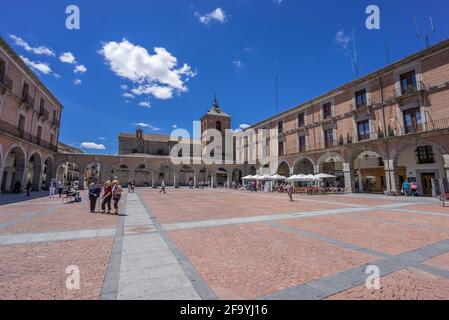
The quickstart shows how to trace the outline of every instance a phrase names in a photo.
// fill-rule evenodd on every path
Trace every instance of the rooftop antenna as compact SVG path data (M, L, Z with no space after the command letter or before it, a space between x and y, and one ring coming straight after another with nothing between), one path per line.
M437 31L436 30L434 26L433 19L430 15L431 34L433 34ZM426 41L426 47L429 48L430 46L430 35L428 34L427 33L425 37Z
M355 30L352 31L353 49L353 58L352 56L353 71L357 79L359 76L359 71L357 59L357 54L355 38Z
M413 18L416 30L416 35L419 40L421 38L417 22L415 15Z

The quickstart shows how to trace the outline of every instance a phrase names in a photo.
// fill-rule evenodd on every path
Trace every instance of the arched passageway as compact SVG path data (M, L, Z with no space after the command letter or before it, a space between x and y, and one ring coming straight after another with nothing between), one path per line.
M27 166L27 175L25 181L25 183L31 182L32 184L32 190L35 191L39 191L41 187L42 183L42 162L41 157L38 153L34 153L29 159Z
M80 181L80 168L76 163L70 162L67 162L60 164L56 171L56 179L58 182L60 181L66 185L69 183L73 185L75 181Z
M427 196L431 196L440 193L440 179L446 180L445 178L443 154L445 150L437 145L430 142L423 141L419 144L405 148L397 156L396 162L394 161L396 169L395 173L398 189L400 190L404 181L415 182L418 184L418 195Z
M289 165L285 162L282 162L279 166L277 172L277 174L287 177L291 176L290 175L290 169Z
M26 161L24 151L19 147L13 147L8 153L5 158L5 166L3 174L1 189L2 192L14 192L18 186L20 191L23 190L24 184L23 180L24 180L25 163Z
M384 161L380 155L376 152L372 151L364 151L359 154L354 160L355 180L355 192L372 193L383 193L387 189L385 173L385 166Z
M313 162L309 159L307 158L303 158L303 159L296 161L295 165L294 166L293 172L295 175L302 174L308 175L309 174L313 174L315 173L314 166Z
M124 164L114 166L111 171L110 180L117 180L122 187L127 187L129 182L130 172L129 168Z
M242 170L238 169L234 169L232 175L232 180L233 186L237 187L243 184L242 177L243 179L243 174Z
M193 168L189 166L182 166L182 167L179 171L179 186L188 186L192 185L193 186L195 178L195 173Z
M222 168L221 168L217 170L216 175L216 186L219 187L224 187L228 180L228 172L226 169Z
M144 164L138 166L135 170L134 175L134 180L137 187L152 187L153 185L153 172Z

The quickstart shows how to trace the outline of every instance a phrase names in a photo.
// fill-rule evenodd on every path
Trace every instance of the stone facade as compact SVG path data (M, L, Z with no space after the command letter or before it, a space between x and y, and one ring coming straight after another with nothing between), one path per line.
M274 117L252 126L255 132L260 129L271 130L266 142L270 147L268 152L264 150L265 154L271 161L271 166L266 169L272 173L279 172L287 174L326 172L336 174L345 185L348 191L379 192L388 191L394 194L401 190L401 182L407 179L416 180L420 186L420 194L429 194L429 184L432 179L447 181L449 148L449 40L439 44L329 92ZM239 148L239 152L248 153L248 148ZM303 172L304 163L306 163L310 172Z
M47 187L54 176L54 158L57 151L59 136L60 119L63 107L58 101L5 42L1 37L0 40L0 180L1 192L10 192L18 180L24 186L28 181L33 182L33 190L39 190L43 187Z
M5 191L9 191L12 178L19 176L25 181L30 171L38 175L45 170L47 178L57 173L58 179L78 178L83 189L93 176L103 181L116 177L124 187L130 179L136 180L138 186L158 187L162 182L175 187L208 182L212 187L234 182L239 184L243 175L268 174L329 173L335 175L348 192L387 192L397 195L404 180L418 181L419 193L428 195L439 188L438 181L447 182L449 173L449 39L441 43L406 58L255 125L242 133L235 134L231 140L232 146L214 151L229 160L221 164L207 165L207 158L178 153L178 158L190 161L177 165L170 156L179 139L168 136L144 134L140 129L134 134L119 134L119 156L100 156L83 154L63 148L56 154L48 136L58 137L60 123L45 113L36 112L36 104L31 106L20 98L24 79L31 83L31 97L44 96L50 107L60 117L61 106L12 51L3 43L0 57L7 61L6 74L1 83L1 120L17 129L19 112L26 115L25 132L36 132L37 123L42 123L45 133L41 144L28 137L21 136L2 129L0 138L1 170L8 172L2 183ZM224 134L232 127L231 118L215 103L200 121L203 139L208 129L216 129ZM205 148L206 142L191 140L188 144L191 151ZM260 140L261 129L267 129ZM265 162L256 157L262 153ZM10 88L10 77L15 85Z

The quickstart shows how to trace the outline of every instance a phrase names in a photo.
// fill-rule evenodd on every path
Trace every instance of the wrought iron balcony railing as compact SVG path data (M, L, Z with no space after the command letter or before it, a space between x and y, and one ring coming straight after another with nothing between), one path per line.
M22 102L32 108L34 107L34 100L35 102L34 98L33 98L28 94L24 93L22 96Z
M0 120L0 131L11 135L24 140L31 143L35 144L47 149L57 152L57 146L54 145L49 142L45 141L41 139L36 136L32 135L24 130L2 120Z
M7 89L12 90L13 85L13 81L5 74L7 73L4 73L0 74L0 84L7 88Z

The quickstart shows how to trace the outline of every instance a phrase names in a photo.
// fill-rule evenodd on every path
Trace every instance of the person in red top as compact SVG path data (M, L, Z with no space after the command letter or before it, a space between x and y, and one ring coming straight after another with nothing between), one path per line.
M112 193L112 186L110 181L107 181L105 184L103 189L104 193L102 199L101 209L103 214L106 213L105 208L106 210L106 205L108 206L108 210L107 214L110 214L111 209Z

